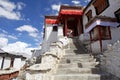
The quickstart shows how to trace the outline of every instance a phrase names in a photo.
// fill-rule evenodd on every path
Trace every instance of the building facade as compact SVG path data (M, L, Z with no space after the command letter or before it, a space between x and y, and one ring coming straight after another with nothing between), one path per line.
M21 69L25 64L25 60L27 58L20 55L16 55L6 52L1 49L0 50L0 80L10 80L18 76L20 68Z
M91 0L91 1L84 10L83 19L83 25L84 33L85 33L89 34L90 46L90 50L91 48L92 52L101 52L107 49L107 44L111 43L111 44L115 42L116 40L120 39L120 37L116 34L120 34L119 21L120 23L120 0L113 0L115 1L111 0Z

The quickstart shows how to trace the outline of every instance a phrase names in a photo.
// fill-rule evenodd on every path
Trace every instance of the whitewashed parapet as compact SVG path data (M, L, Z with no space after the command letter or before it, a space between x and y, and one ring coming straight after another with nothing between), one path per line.
M65 46L69 46L68 45L70 41L67 37L61 37L63 38L59 38L59 41L52 43L51 43L49 47L50 47L50 50L45 52L46 53L42 54L41 61L41 63L37 64L35 64L31 66L28 68L27 67L26 79L27 80L39 80L39 79L42 80L51 80L49 79L53 77L49 76L49 74L55 73L55 72L57 69L57 63L59 63L59 59L62 58L62 57L65 53ZM35 72L40 72L38 73L33 73ZM29 79L27 77L28 75L29 77ZM40 78L37 79L38 76ZM34 63L34 60L33 61Z
M52 43L50 47L50 51L52 52L56 52L55 56L56 55L59 59L60 58L65 54L64 46L62 42L55 42L57 43Z
M59 38L59 41L63 43L63 46L68 46L69 42L69 39L66 37L62 37L64 38Z

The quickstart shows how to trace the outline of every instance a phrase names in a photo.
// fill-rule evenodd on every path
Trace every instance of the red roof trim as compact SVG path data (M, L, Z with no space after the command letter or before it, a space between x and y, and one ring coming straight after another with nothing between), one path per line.
M46 24L57 24L59 22L55 19L45 19Z
M67 15L82 15L83 14L83 10L62 10L61 9L60 14Z

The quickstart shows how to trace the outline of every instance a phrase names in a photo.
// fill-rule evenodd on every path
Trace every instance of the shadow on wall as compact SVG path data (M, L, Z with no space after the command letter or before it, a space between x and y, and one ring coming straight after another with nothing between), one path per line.
M47 42L51 43L50 44L54 42L57 42L58 40L58 32L56 31L52 31L47 40Z

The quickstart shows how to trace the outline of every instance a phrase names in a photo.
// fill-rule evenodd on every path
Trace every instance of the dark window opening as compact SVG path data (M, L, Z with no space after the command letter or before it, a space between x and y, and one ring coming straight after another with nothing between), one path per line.
M97 16L98 15L104 11L105 9L109 7L109 3L108 0L96 0L93 4L96 11Z
M58 26L53 26L53 31L58 31Z
M92 10L89 10L86 14L86 15L88 19L88 22L92 17Z
M120 24L120 7L115 13L115 15L117 19L117 20Z

